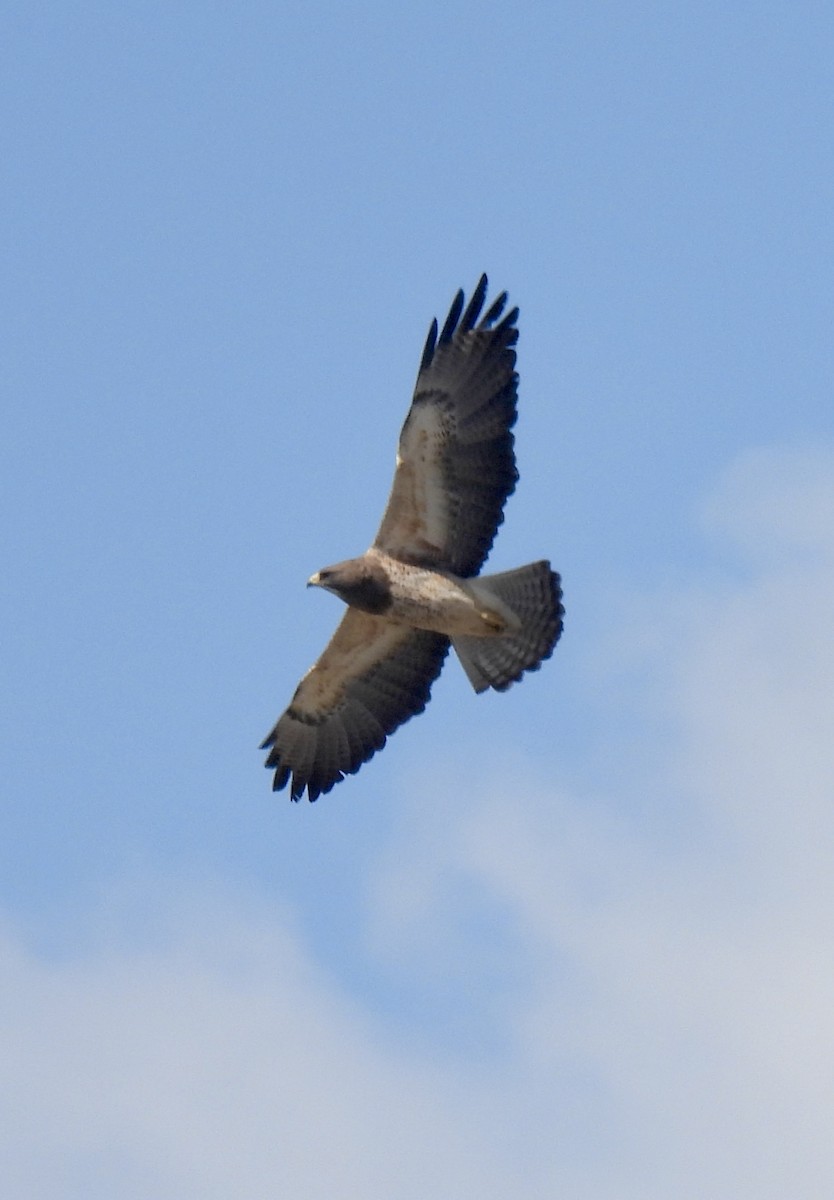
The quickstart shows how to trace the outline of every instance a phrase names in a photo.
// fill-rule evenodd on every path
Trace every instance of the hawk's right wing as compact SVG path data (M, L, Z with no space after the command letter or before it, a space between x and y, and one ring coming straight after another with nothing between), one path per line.
M306 791L311 802L328 791L347 774L353 773L385 744L386 737L407 720L423 710L430 697L431 686L441 670L450 642L444 635L397 625L350 607L321 657L302 679L290 705L261 746L271 749L265 766L275 769L273 790L281 790L291 779L291 798L298 801Z

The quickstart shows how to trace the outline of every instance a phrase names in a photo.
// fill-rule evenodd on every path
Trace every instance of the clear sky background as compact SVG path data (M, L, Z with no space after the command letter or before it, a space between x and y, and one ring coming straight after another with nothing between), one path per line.
M0 471L2 682L0 894L0 1176L6 1196L138 1200L304 1197L637 1200L818 1200L834 1179L834 14L827 3L376 3L10 3L0 16L2 308ZM337 623L339 602L303 586L314 569L364 549L377 529L427 327L483 271L521 307L519 483L490 562L496 570L548 555L564 577L567 629L551 662L505 695L476 696L451 658L426 713L397 732L383 753L313 807L273 795L258 746Z

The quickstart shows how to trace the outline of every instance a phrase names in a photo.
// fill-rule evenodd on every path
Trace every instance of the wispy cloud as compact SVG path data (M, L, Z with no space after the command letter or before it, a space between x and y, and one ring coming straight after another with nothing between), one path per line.
M830 628L834 605L834 452L817 449L751 453L727 471L704 507L710 528L732 536L744 555L743 571L711 567L708 578L628 606L642 621L619 632L638 649L618 662L617 698L664 714L673 740L660 746L651 734L632 752L612 804L598 796L531 783L469 803L438 803L445 819L420 822L422 837L407 837L396 851L414 919L420 874L424 880L423 908L434 923L447 922L460 871L468 871L493 898L500 896L529 964L528 987L507 1016L517 1038L520 1108L535 1095L543 1135L556 1145L565 1110L585 1111L577 1133L590 1165L600 1150L608 1182L588 1170L580 1194L597 1196L814 1195L834 1170L834 1152L825 1131L834 1117L834 750L834 640ZM689 812L688 829L651 822L665 800ZM560 1182L571 1155L554 1150L551 1179ZM653 696L630 696L623 661L632 665L631 688L652 689Z
M184 906L164 897L173 912L154 944L141 952L112 945L79 962L43 962L26 953L9 933L3 938L2 1012L5 1044L0 1159L9 1194L32 1196L223 1197L374 1195L416 1196L451 1185L456 1195L475 1185L487 1196L500 1195L500 1164L483 1141L483 1103L444 1071L405 1057L378 1037L366 1018L309 959L291 931L292 921L200 895Z
M488 1009L503 1052L481 1058L470 1048L445 1056L398 1034L313 959L291 916L208 893L175 904L142 949L108 938L84 959L54 961L35 954L12 929L3 940L4 1097L0 1144L10 1195L99 1197L384 1195L395 1198L571 1195L594 1200L817 1197L834 1175L834 872L834 637L834 453L817 449L761 452L734 464L704 506L705 527L733 547L689 586L640 599L621 634L638 650L617 664L616 699L668 717L663 745L649 721L613 794L532 778L529 763L507 763L509 787L481 780L469 796L445 796L435 775L431 805L415 791L403 827L368 883L366 945L369 956L407 988L471 987L472 1020ZM688 815L671 832L651 819L667 803Z

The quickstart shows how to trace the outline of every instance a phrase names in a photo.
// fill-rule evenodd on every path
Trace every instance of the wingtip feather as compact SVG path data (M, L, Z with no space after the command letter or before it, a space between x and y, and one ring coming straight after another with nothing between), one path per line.
M463 308L464 300L464 294L462 289L459 289L454 299L439 337L438 341L441 345L450 341L456 329Z
M459 323L458 328L460 332L468 332L474 328L483 306L488 285L488 280L486 274L482 274L468 305Z
M438 329L437 320L433 319L428 333L423 352L420 367L421 371L426 369L429 365L433 357L437 341L437 335Z

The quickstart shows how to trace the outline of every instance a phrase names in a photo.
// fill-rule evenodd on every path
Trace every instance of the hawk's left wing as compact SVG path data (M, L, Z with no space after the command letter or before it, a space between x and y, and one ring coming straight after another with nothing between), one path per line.
M486 558L503 517L503 507L518 478L511 430L516 418L517 382L514 347L518 336L516 307L499 321L508 297L503 292L481 317L488 281L484 274L464 312L464 293L459 291L438 337L436 320L432 324L424 350L412 404L400 436L395 477L387 507L374 545L392 556L413 564L445 569L464 577L476 575Z

